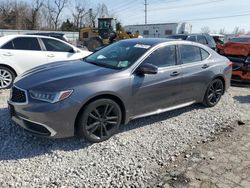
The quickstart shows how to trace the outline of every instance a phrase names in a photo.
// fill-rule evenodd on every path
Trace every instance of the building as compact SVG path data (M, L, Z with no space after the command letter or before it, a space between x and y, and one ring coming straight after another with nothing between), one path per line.
M138 32L145 38L164 38L168 35L174 34L178 34L191 33L192 27L190 24L183 22L181 23L168 23L156 24L130 25L124 27L125 31L133 33Z

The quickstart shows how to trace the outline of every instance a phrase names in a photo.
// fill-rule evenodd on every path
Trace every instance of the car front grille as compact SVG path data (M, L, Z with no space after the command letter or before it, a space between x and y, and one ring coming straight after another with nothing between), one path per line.
M26 93L25 91L14 86L13 85L11 92L11 96L10 100L15 103L26 103L27 101Z

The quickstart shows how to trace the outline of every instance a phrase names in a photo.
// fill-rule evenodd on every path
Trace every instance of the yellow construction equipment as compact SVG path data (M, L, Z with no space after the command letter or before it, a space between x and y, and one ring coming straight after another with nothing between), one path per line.
M140 35L139 34L138 32L134 34L126 32L124 30L121 26L117 27L116 19L112 18L98 18L98 28L94 28L88 27L90 28L84 28L80 29L79 35L79 39L82 43L83 45L87 47L89 51L93 51L97 48L107 45L114 42L115 41L125 39L136 38Z

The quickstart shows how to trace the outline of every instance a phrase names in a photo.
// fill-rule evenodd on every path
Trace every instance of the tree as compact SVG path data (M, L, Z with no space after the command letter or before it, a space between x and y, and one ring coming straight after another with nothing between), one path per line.
M61 28L62 31L76 31L77 29L72 22L68 21L70 20L68 18L66 21L62 23Z
M224 35L226 34L225 29L226 28L222 28L219 30L219 34Z
M43 5L43 4L42 0L37 0L33 1L32 9L31 7L29 18L28 16L26 19L28 23L28 29L31 29L32 30L37 28L38 26L38 20L39 12Z
M84 17L89 13L86 10L86 6L84 2L85 1L79 1L81 2L76 2L75 8L72 14L74 22L74 26L79 29L82 27L83 27Z
M66 7L68 0L54 0L52 4L51 1L48 0L47 3L46 7L48 11L48 16L49 18L53 24L53 29L57 30L59 23L59 19L61 15L64 8Z
M201 33L210 33L211 32L209 27L207 26L201 28Z
M245 34L245 30L243 29L241 29L237 26L236 26L233 31L233 34L237 35L244 34Z

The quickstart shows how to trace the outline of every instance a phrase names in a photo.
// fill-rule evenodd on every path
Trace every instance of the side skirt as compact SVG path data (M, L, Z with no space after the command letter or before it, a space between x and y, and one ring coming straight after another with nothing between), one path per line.
M195 101L192 101L178 105L170 107L163 109L159 109L155 111L143 114L136 116L131 117L130 120L131 120L144 117L158 114L173 110L181 108L192 105L193 104L197 102Z

